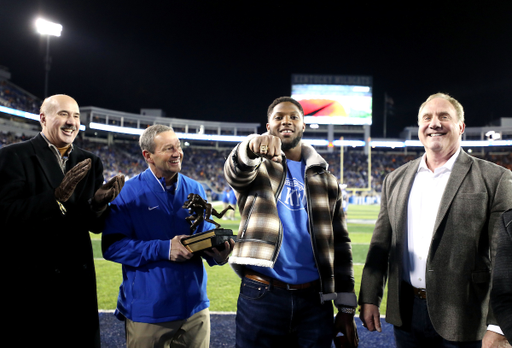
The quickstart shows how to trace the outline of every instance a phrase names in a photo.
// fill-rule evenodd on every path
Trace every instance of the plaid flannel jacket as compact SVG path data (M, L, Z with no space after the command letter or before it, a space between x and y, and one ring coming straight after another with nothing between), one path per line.
M233 149L224 166L224 171L227 181L235 191L241 216L241 220L238 239L229 262L239 276L243 276L243 265L253 265L267 267L272 267L277 259L283 236L283 228L278 215L277 202L286 178L286 159L284 155L282 164L259 158L252 160L247 156L247 149L251 136ZM301 142L302 156L306 163L305 180L309 226L315 261L319 272L321 287L321 301L335 300L336 305L356 307L351 246L344 213L342 208L341 191L336 178L327 171L328 163L309 145Z

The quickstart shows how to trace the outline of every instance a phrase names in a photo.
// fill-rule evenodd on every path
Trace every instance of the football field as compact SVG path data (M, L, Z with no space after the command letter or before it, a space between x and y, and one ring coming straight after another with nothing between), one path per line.
M379 205L350 205L347 216L349 233L352 241L356 294L359 293L362 269L365 261L375 222L379 209ZM210 267L205 262L205 267L208 274L208 296L211 302L210 310L216 312L235 312L240 281L229 265ZM103 259L101 251L101 235L91 234L96 267L99 308L103 310L115 310L119 286L122 280L121 265ZM233 220L217 220L225 228L232 229L235 235L238 231L239 219L238 212ZM381 308L381 313L385 313L385 296Z

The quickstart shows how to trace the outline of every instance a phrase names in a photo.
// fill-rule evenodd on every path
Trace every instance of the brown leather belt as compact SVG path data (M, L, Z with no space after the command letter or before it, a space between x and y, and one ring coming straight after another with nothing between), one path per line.
M418 288L412 287L414 295L419 298L425 300L426 300L427 296L427 294L426 289L422 288Z
M244 275L245 277L254 281L259 282L266 285L272 285L279 288L283 288L289 290L297 290L306 289L315 286L319 285L319 280L314 281L301 284L288 284L278 280L261 274L249 269L246 269Z

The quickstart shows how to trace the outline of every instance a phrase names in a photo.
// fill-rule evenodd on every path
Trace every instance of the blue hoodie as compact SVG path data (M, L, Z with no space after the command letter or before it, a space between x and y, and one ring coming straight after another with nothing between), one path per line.
M104 236L118 234L126 236L108 247L104 252L104 258L122 264L123 281L120 287L116 316L120 319L126 317L135 322L155 323L186 319L209 306L209 302L206 292L207 276L201 257L195 256L190 260L183 262L173 262L169 260L170 241L175 235L190 234L190 225L185 219L190 213L182 207L189 193L195 193L206 199L204 188L197 182L179 173L175 193L168 192L148 168L142 173L127 181L117 198L111 203L111 210L103 232ZM197 229L196 233L210 230L216 228L212 223L202 222ZM207 260L211 266L216 263L212 260Z

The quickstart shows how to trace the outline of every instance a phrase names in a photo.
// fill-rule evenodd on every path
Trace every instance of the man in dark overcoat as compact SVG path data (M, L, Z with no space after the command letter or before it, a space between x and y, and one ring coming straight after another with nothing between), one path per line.
M9 145L0 149L0 223L2 227L4 242L4 297L8 305L5 314L7 327L3 329L12 346L37 346L46 344L52 347L100 347L98 311L94 262L89 231L100 232L102 227L102 217L107 210L107 205L118 194L124 183L124 176L117 176L103 185L103 164L98 156L72 145L80 128L80 112L77 102L67 95L55 95L45 99L41 107L40 120L42 132L26 142Z

